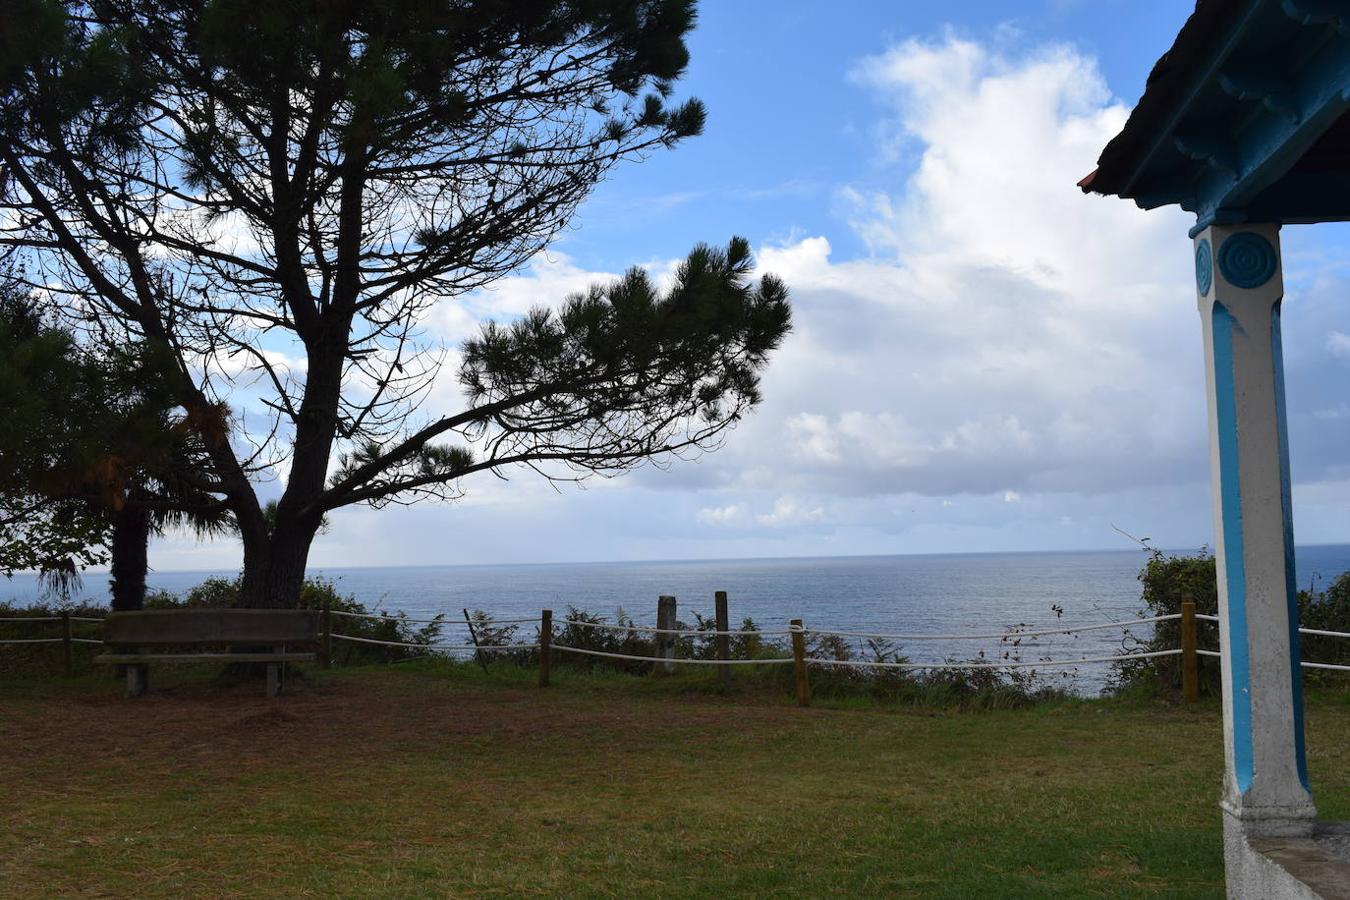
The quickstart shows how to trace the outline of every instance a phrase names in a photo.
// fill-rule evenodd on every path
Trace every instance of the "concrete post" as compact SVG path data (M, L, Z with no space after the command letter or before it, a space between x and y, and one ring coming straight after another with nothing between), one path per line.
M1245 837L1310 835L1316 818L1305 767L1289 472L1280 330L1280 305L1283 293L1278 224L1206 227L1194 240L1198 292L1205 347L1218 582L1226 770L1223 800L1226 851L1230 854Z

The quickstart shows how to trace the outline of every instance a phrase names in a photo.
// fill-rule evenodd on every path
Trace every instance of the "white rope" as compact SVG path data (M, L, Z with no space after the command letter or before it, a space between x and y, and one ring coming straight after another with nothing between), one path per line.
M785 636L791 634L790 630L777 631L737 630L720 631L712 630L664 629L642 626L628 626L613 624L590 622L580 620L562 619L561 624L597 629L656 634L671 634L692 637L732 636L745 635L772 636Z
M441 614L438 618L430 619L414 619L397 616L365 614L360 614L336 610L330 610L331 615L353 618L394 621L410 624L456 624L457 620L445 619L446 614Z
M922 669L940 670L949 669L991 669L1042 668L1077 665L1083 663L1090 663L1140 659L1182 654L1180 649L1147 653L1093 657L1074 659L1030 662L989 663L893 663L852 660L833 660L814 658L808 658L805 662L809 665L886 668L911 670Z
M431 649L431 645L423 643L393 642L338 634L335 633L330 636L336 640L342 640L376 645L393 646L421 649Z
M531 649L539 645L516 645L512 644L504 645L441 645L424 645L431 649L442 651L479 651L486 652Z
M484 651L521 650L537 648L539 644L525 645L454 645L429 644L385 641L333 633L332 639L386 646L396 646L426 650L463 651Z
M1307 628L1300 628L1298 633L1334 637L1350 637L1350 633L1324 630Z
M1350 671L1350 666L1346 665L1341 665L1310 662L1301 662L1303 668L1343 671Z
M573 653L609 658L658 663L664 662L701 665L749 665L788 664L794 661L790 658L750 659L727 660L653 657L622 654L590 650L552 643L552 649Z
M826 630L815 628L804 628L802 633L893 640L928 640L997 639L1022 638L1049 635L1070 634L1080 632L1128 627L1134 625L1161 622L1180 618L1180 613L1129 621L1033 631L1020 631L1011 630L998 633L974 634L888 634Z
M97 639L81 638L72 637L70 641L78 643L99 644L104 644L105 642Z
M409 624L431 624L454 625L462 627L469 624L462 620L453 618L447 618L450 614L444 613L433 619L417 619L377 614L361 614L337 610L330 610L332 615L355 618L403 622ZM539 617L499 619L490 619L480 622L476 621L472 624L488 627L504 624L515 624L539 622Z
M105 620L101 617L71 616L70 619L73 622L80 622L101 623Z
M1343 632L1326 630L1309 628L1299 628L1299 633L1332 637L1339 637L1350 638L1350 632ZM1194 618L1207 621L1218 622L1219 620L1218 616L1202 614L1196 614Z
M1299 628L1299 633L1332 637L1339 637L1350 638L1350 632L1343 632L1326 630L1309 628ZM1196 614L1194 618L1207 621L1218 622L1219 620L1218 616L1203 614Z
M1196 650L1197 655L1218 658L1222 656L1220 652L1201 649Z
M63 619L58 616L25 616L23 617L8 617L0 618L0 622L57 622Z
M14 639L0 640L0 644L31 644L54 643L60 643L64 642L64 638L48 638L46 639Z

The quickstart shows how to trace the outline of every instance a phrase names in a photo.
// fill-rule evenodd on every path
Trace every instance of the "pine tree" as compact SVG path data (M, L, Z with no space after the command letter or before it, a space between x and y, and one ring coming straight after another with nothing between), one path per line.
M463 349L464 408L433 417L419 411L444 355L420 330L428 310L489 284L523 266L569 223L578 205L615 166L700 133L706 114L698 100L671 101L695 15L692 0L280 0L118 0L111 2L7 0L0 76L0 240L18 249L38 285L59 298L73 327L106 346L144 342L169 359L167 385L211 461L211 480L198 485L229 505L244 547L242 602L250 607L295 605L311 543L326 514L348 504L408 503L422 496L458 497L472 473L527 467L553 479L574 479L711 448L759 400L758 375L790 327L787 290L772 276L754 282L748 244L737 238L724 248L696 247L664 294L641 271L507 326L492 325ZM213 411L241 394L273 417L265 427L237 416L222 430ZM286 484L270 519L256 487L281 466Z

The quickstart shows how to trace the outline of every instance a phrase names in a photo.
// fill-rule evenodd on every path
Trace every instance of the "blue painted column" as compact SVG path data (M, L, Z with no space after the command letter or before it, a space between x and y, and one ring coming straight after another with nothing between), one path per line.
M1194 239L1197 283L1205 343L1222 661L1226 771L1223 801L1226 844L1244 837L1311 834L1315 814L1305 768L1294 556L1279 310L1283 294L1278 225L1209 226Z

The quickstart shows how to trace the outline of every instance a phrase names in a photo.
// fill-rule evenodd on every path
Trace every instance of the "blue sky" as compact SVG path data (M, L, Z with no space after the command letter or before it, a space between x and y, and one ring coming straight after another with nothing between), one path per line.
M1033 0L1029 2L719 2L703 2L689 72L676 93L703 99L711 111L705 135L621 169L588 200L570 230L526 270L478 295L444 303L426 321L429 332L452 348L487 317L505 319L640 263L663 272L694 243L744 235L793 292L796 329L764 380L766 402L717 452L694 461L557 490L528 473L470 483L457 504L338 512L310 558L318 566L509 562L1099 548L1128 546L1113 525L1177 548L1208 543L1211 534L1200 332L1191 279L1187 216L1176 210L1145 213L1122 201L1083 196L1074 186L1137 100L1152 62L1166 49L1193 5L1169 0ZM1297 539L1309 543L1350 541L1350 396L1350 311L1342 226L1286 229L1286 348ZM236 545L171 536L156 543L151 563L161 570L237 566ZM457 409L458 390L449 372L428 400L432 411Z
M595 193L576 223L577 229L557 244L583 266L601 270L621 269L637 261L678 256L694 241L715 239L731 228L757 241L783 241L795 234L829 234L837 257L866 255L864 243L840 224L834 191L842 181L863 187L891 187L912 159L882 160L876 152L877 97L849 77L861 60L911 38L937 39L948 33L1014 50L1059 42L1069 43L1094 58L1111 88L1131 105L1141 91L1149 69L1184 21L1192 4L1167 0L1042 0L1038 2L868 2L864 0L769 2L722 1L701 3L699 25L690 42L691 64L678 93L703 99L711 112L706 133L669 153L658 153L641 165L623 168ZM1087 172L1065 172L1074 182Z

